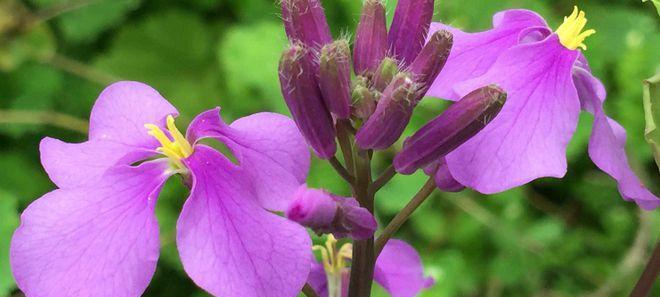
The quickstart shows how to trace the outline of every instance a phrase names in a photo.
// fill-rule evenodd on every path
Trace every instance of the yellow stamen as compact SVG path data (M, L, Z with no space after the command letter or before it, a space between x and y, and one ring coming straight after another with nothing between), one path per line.
M332 234L328 235L325 246L319 245L312 246L314 251L320 251L323 265L328 281L328 297L341 297L342 279L342 274L347 266L346 260L352 260L352 244L348 243L341 246L341 248L337 249L337 240Z
M168 115L166 121L168 131L173 140L168 137L166 133L157 126L153 124L145 124L145 126L148 130L148 134L157 139L162 146L156 149L162 154L169 158L172 163L179 169L185 169L185 167L181 160L188 157L193 153L193 149L190 143L185 138L175 125L173 116Z
M596 33L594 29L589 29L583 32L581 31L585 28L587 21L584 11L580 11L576 5L570 16L564 18L564 22L557 28L556 32L559 37L561 43L567 48L573 50L580 48L586 51L587 47L583 42L586 38Z

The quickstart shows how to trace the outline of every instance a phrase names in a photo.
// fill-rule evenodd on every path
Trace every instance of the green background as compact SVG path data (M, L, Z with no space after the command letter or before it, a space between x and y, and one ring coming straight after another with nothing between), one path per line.
M39 164L38 142L48 135L71 142L83 141L86 121L93 101L106 84L119 79L138 80L154 86L183 113L178 123L182 128L196 113L220 105L227 120L266 110L288 113L281 97L277 75L278 58L286 43L277 5L271 0L116 0L112 1L76 0L1 0L0 5L0 296L22 296L15 288L8 262L8 246L20 212L32 201L54 187ZM659 212L644 212L620 198L613 180L599 170L589 161L586 150L592 117L584 114L568 151L569 171L564 179L541 179L523 187L488 197L468 190L457 194L436 193L397 234L420 251L428 273L437 278L437 284L421 296L626 296L636 281L660 233ZM587 40L587 56L596 75L604 81L609 93L606 110L628 130L628 152L632 167L656 193L660 193L660 179L649 149L643 138L644 124L641 81L660 70L660 22L652 3L633 0L579 1L589 20L588 26L599 32ZM157 207L163 246L158 269L145 296L207 296L185 276L178 259L174 239L174 224L187 192L174 178L167 185ZM437 0L435 18L470 31L489 28L492 13L507 8L531 8L542 14L554 28L571 11L575 1L536 0ZM395 178L377 197L378 218L381 224L389 221L426 179L420 174ZM323 0L335 37L353 32L360 14L361 0ZM315 160L308 184L328 188L340 195L349 193L330 166ZM441 111L447 104L430 97L419 106L408 133ZM378 153L374 169L381 171L394 152ZM389 0L389 17L397 1ZM381 288L375 288L376 296L385 296Z

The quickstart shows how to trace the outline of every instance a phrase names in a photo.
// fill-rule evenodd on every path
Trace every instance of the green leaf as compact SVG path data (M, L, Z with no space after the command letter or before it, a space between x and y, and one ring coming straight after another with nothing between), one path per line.
M104 31L120 23L130 11L136 8L139 2L134 0L88 1L78 7L73 6L76 1L66 0L32 0L35 4L45 10L56 10L60 9L64 12L57 18L57 24L64 38L73 43L86 42L91 40ZM70 11L63 11L70 8Z
M241 113L249 113L266 109L282 113L288 113L281 94L278 75L278 62L286 43L283 27L278 23L272 22L264 22L258 24L234 27L229 29L219 47L218 58L225 75L224 79L230 94L229 102L234 110L238 108Z
M9 263L9 247L11 238L14 231L18 225L17 204L17 200L15 196L1 189L0 190L0 296L8 295L15 286Z
M660 132L657 127L656 123L660 123L660 74L656 74L655 76L644 81L643 101L646 125L645 132L645 139L651 146L656 163L660 170Z
M219 76L217 66L209 62L213 60L212 46L214 42L210 29L197 15L177 10L173 10L150 16L131 26L124 26L113 40L111 48L96 60L95 65L102 70L125 79L140 81L150 84L179 109L184 117L188 117L213 107L220 105Z
M642 2L649 2L649 1L653 3L655 5L658 15L660 15L660 0L642 0Z

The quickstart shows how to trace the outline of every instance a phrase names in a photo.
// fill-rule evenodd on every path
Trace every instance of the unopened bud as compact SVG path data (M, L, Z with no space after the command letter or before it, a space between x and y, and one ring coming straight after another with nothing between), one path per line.
M358 131L356 135L356 142L361 149L384 149L390 146L397 141L405 129L410 120L413 110L416 105L415 101L417 86L412 79L410 74L406 73L398 73L385 90L382 95L373 114Z
M446 162L445 158L442 158L437 162L424 168L424 172L429 176L433 176L437 188L443 191L448 192L458 192L464 190L465 186L457 181L452 175Z
M285 213L287 218L311 229L318 234L333 234L336 238L350 237L357 240L366 239L372 237L377 227L377 223L372 215L367 209L360 207L357 201L353 198L346 198L333 195L323 190L311 189L303 185L296 192L292 201Z
M399 0L395 12L388 36L388 40L389 46L396 58L404 63L404 65L408 65L412 62L423 47L432 19L434 7L434 0Z
M419 92L421 97L426 93L444 66L450 53L453 42L452 34L445 30L434 32L420 53L415 59L411 65L410 70L413 74L416 82L419 84L420 88Z
M279 64L279 75L282 93L286 103L299 129L306 139L309 144L314 150L320 158L328 159L335 155L336 150L335 133L333 122L329 112L324 104L320 90L317 83L313 67L307 58L309 50L304 47L304 45L298 43L290 46L290 48L284 51Z
M351 88L350 49L347 40L339 40L323 47L320 58L319 83L323 98L328 109L339 119L346 119L350 118L351 112Z
M394 166L398 173L409 174L438 160L471 138L484 128L500 111L506 100L506 93L498 87L491 85L473 91L451 106L443 113L425 125L405 142L403 148L396 156L394 160Z
M391 58L387 57L383 59L378 67L373 79L374 88L380 92L383 92L390 83L394 77L399 71L399 68L396 60Z
M377 100L373 92L368 88L364 86L359 85L354 88L352 93L353 107L353 114L358 118L365 120L369 118L375 111L376 107Z
M354 50L354 69L356 74L362 74L375 71L381 61L386 54L388 49L387 32L385 10L382 0L366 0L364 6L356 34Z
M282 0L281 4L282 8L282 17L284 22L285 30L290 41L299 41L311 48L318 50L325 44L332 42L332 37L323 8L319 0Z

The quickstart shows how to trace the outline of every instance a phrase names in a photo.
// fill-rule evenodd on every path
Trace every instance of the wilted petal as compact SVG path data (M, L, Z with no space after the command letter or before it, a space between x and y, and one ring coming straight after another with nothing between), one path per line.
M113 84L105 88L98 98L93 108L90 117L89 140L103 140L117 142L129 146L152 149L159 146L157 140L148 134L144 124L155 124L161 128L165 128L165 119L167 115L177 116L177 110L154 89L143 83L127 81L121 81Z
M428 288L433 285L435 281L432 278L424 276L424 270L420 257L413 247L401 240L392 239L385 245L376 262L374 274L374 280L382 286L390 293L392 297L412 297L417 296L421 290Z
M153 151L131 147L116 142L99 140L92 140L81 143L68 143L52 138L43 138L40 144L41 163L52 181L60 188L77 187L96 181L108 170L113 166L119 164L129 164L154 154Z
M298 225L263 209L253 197L252 180L241 172L240 168L211 148L198 144L195 151L185 162L193 175L193 185L190 196L186 202L177 224L177 244L182 262L185 270L195 283L215 296L258 296L293 297L302 289L310 270L311 241L306 231Z
M616 121L606 116L602 105L607 94L601 82L591 74L587 68L575 67L573 76L583 108L593 114L595 118L593 124L592 133L589 144L589 156L598 167L617 181L619 191L625 200L633 201L645 210L651 210L660 207L660 199L648 190L641 182L629 166L625 150L626 132Z
M493 16L493 29L476 33L467 33L440 23L432 23L430 33L442 30L447 30L453 34L453 46L446 64L429 90L426 95L452 100L457 100L461 98L453 89L454 85L460 82L477 77L485 73L502 53L519 42L519 34L526 28L538 26L547 27L547 25L541 16L532 11L519 9L502 11Z
M552 35L542 42L519 45L505 52L485 75L457 86L458 94L465 94L481 86L491 83L497 84L508 93L507 101L497 117L479 133L447 156L447 162L452 174L460 183L484 193L495 193L523 184L540 177L562 177L566 171L566 147L577 125L579 110L579 102L571 74L571 69L579 51L571 51L560 45L557 35Z
M213 137L225 143L235 155L243 170L252 180L256 195L263 207L271 210L284 211L289 204L293 194L306 179L310 165L310 154L305 141L293 121L284 115L264 112L241 118L228 125L223 122L219 113L219 107L202 113L196 117L190 125L186 136L193 142L203 137Z
M30 205L21 216L22 223L16 231L12 240L10 252L11 267L19 288L28 296L51 297L71 296L84 297L141 297L154 272L159 253L158 227L154 213L154 205L161 186L168 176L164 173L168 163L153 160L136 167L120 166L108 172L100 182L88 187L56 190L45 195Z

